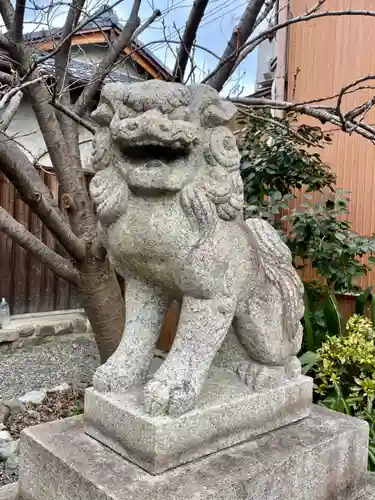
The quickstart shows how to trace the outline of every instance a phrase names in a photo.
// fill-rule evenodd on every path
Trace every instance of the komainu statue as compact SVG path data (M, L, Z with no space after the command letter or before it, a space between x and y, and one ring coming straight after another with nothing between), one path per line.
M154 416L162 415L179 416L195 407L212 363L216 363L233 371L256 392L281 385L287 380L300 376L300 365L296 356L300 348L302 335L300 320L303 314L303 286L292 265L291 254L274 229L265 221L258 219L243 220L243 187L239 171L240 157L234 136L227 126L236 111L232 104L221 99L216 91L205 85L184 85L153 80L134 84L107 84L102 91L99 105L93 116L99 126L93 145L92 164L96 173L90 185L91 196L97 207L100 237L116 270L126 279L126 325L121 343L114 355L94 375L94 388L99 391L124 392L134 384L144 384L143 403L147 412ZM172 300L179 300L181 308L176 337L166 360L151 379L146 379L165 314Z

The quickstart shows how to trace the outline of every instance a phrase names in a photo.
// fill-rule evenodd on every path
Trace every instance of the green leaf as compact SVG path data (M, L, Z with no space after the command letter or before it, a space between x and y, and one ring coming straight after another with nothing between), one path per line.
M304 313L304 332L306 344L306 348L310 351L315 351L314 346L315 348L314 341L314 332L311 323L310 318L311 312L309 298L307 293L305 291L304 296L304 304L305 308Z
M355 310L356 314L359 314L363 316L365 313L366 305L370 297L373 286L370 286L359 295L356 299Z
M375 467L375 449L374 447L370 447L368 448L369 466L370 470L374 471Z
M316 352L308 351L307 351L299 357L299 361L301 362L302 370L302 374L305 374L304 375L310 371L313 367L315 367L320 358L318 354Z
M332 291L328 291L326 294L323 305L324 316L328 329L328 330L331 335L343 335L344 331L344 327L343 320L336 296Z
M375 294L372 294L371 296L370 313L370 318L374 326L375 324Z

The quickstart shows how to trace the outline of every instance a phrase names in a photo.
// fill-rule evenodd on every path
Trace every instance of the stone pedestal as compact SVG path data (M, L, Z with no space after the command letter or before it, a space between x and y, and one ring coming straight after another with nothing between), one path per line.
M18 500L256 500L371 500L374 489L366 470L367 461L368 428L365 422L319 408L315 408L307 419L273 431L248 442L226 449L156 476L150 474L84 433L83 418L75 418L30 428L23 433L21 440L21 466ZM6 500L13 499L11 490Z
M279 387L261 392L254 392L233 373L213 366L196 408L178 418L162 417L150 417L142 408L143 387L133 387L124 394L103 394L90 389L86 391L85 406L85 429L88 434L152 474L157 474L190 461L234 445L307 417L310 411L312 394L312 379L302 376Z

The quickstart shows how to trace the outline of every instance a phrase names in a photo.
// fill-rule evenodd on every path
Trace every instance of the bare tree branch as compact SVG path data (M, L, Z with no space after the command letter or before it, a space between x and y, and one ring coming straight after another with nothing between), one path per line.
M207 6L210 0L195 0L192 6L181 41L173 73L174 80L178 82L183 82L184 76L193 44L196 38L197 32L205 12Z
M68 151L73 163L72 167L80 180L84 185L84 178L80 151L79 146L79 132L77 122L71 120L66 113L61 112L61 108L69 109L71 105L71 98L69 88L65 89L68 78L68 66L70 58L70 54L72 38L72 30L76 27L84 5L85 0L72 0L61 36L60 49L57 53L55 59L55 70L56 82L51 103L56 103L56 96L59 96L60 111L56 114L65 140Z
M299 140L303 142L309 146L316 148L316 147L323 148L323 146L319 145L318 146L304 137L296 131L291 128L286 126L285 124L280 121L270 118L263 117L250 112L245 108L241 106L240 111L244 115L250 118L251 120L270 124L275 126L281 129L286 130L293 135Z
M282 23L271 26L257 35L253 36L245 43L237 49L226 55L226 57L223 56L220 62L214 70L201 81L210 85L211 83L217 81L216 75L224 68L229 66L233 67L236 61L243 51L253 46L255 47L279 30L291 25L302 22L307 22L314 19L338 16L366 16L375 17L375 11L367 10L348 9L348 10L327 11L321 12L316 12L307 15L305 14L292 18Z
M363 113L365 113L372 108L375 104L375 97L372 97L371 99L347 113L346 112L345 118L348 120L352 120L356 118L362 114Z
M95 96L100 88L105 78L110 71L120 55L131 39L135 31L140 26L139 11L142 0L134 0L134 1L130 15L121 33L109 49L107 54L99 64L97 70L91 79L90 83L86 86L77 101L74 108L75 113L79 116L83 116L85 110L89 109Z
M87 120L84 119L79 116L73 111L69 108L65 106L58 101L57 101L53 99L50 102L55 108L63 113L68 117L73 120L78 124L85 128L94 135L97 131L97 127Z
M142 44L142 46L132 50L131 54L130 52L125 58L124 56L124 61L125 61L130 58L133 54L139 51L144 48L146 48L156 44L176 44L180 45L180 41L165 38L163 39L153 40L153 41ZM202 45L195 43L193 43L192 47L198 49L199 49L209 54L219 61L221 60L219 55L214 52L206 47Z
M16 0L16 5L14 21L12 28L12 39L17 43L21 41L23 37L23 25L24 21L25 11L26 0Z
M55 237L60 244L77 260L83 260L86 251L84 242L75 235L69 226L63 219L62 214L56 209L57 203L52 203L53 198L49 190L42 180L32 164L13 141L0 131L0 169L17 189L21 197L39 217Z
M37 59L37 61L33 61L33 65L29 68L29 73L25 74L24 78L27 78L32 71L34 71L37 66L42 63L55 56L59 51L61 47L67 40L71 38L88 24L95 21L98 16L103 14L113 9L116 5L120 4L123 0L116 0L112 5L108 5L104 8L98 14L98 11L87 17L82 21L75 26L68 35L59 42L54 49L44 56ZM5 0L0 0L0 14L1 12L1 2ZM54 37L59 36L55 32Z
M28 252L46 265L56 274L62 278L75 285L79 284L80 278L79 272L75 269L70 261L60 256L48 247L36 237L32 234L21 224L14 219L4 208L0 207L0 230L2 231L14 241L21 245Z
M15 17L15 12L12 4L10 0L0 0L0 13L6 27L9 31L11 31L14 23Z
M32 107L48 149L61 188L63 193L74 192L77 183L75 177L70 170L70 159L64 138L61 132L60 126L54 113L51 113L49 102L50 98L46 85L41 81L24 89L31 102ZM34 62L25 49L22 43L17 44L11 44L10 53L13 60L17 62L19 75L27 82L39 77L38 73L32 70L35 66ZM15 16L14 8L9 0L0 0L0 12L9 31L11 32Z
M276 4L277 0L266 0L264 7L259 14L254 25L254 29L260 25L267 17L271 12Z
M3 171L10 181L16 186L22 197L27 196L27 194L23 191L23 187L31 186L53 204L53 198L51 193L40 177L37 171L26 156L12 140L5 134L0 132L0 170Z
M293 111L311 116L317 119L323 123L330 122L342 129L342 124L340 118L334 112L335 110L331 108L323 109L320 107L310 105L296 104L291 102L274 100L262 98L233 98L229 100L234 103L252 107L261 107L273 109L279 109L287 111ZM356 133L370 140L375 144L375 128L363 123L360 123L354 120L347 120L346 123L347 126L354 129Z
M94 329L102 361L104 361L116 350L123 331L124 319L124 304L120 288L115 276L107 262L98 260L92 248L96 235L96 221L85 183L78 145L76 157L74 150L79 141L71 141L70 137L76 136L77 124L61 112L54 109L50 104L52 92L45 81L40 81L27 87L23 91L28 98L42 134L60 188L63 205L68 214L71 227L64 221L59 209L55 208L47 188L41 181L36 171L30 168L30 162L25 161L17 162L17 169L10 163L5 162L0 150L0 168L8 174L10 179L17 181L19 190L24 193L28 187L32 188L28 204L35 209L42 221L51 229L56 214L56 240L63 230L71 230L72 240L62 238L61 243L74 258L79 252L72 247L76 241L85 251L84 257L81 261L77 258L78 273L69 262L59 256L57 264L55 253L29 233L9 216L3 224L9 236L23 245L27 250L49 266L56 273L78 284L79 296ZM0 47L6 51L0 62L0 69L11 72L19 77L18 84L30 81L40 76L34 56L33 49L37 52L38 42L33 45L22 40L17 44L12 36L12 28L15 14L12 4L18 0L0 0L0 11L7 25L8 34L0 37ZM66 65L62 58L66 55L70 58L70 50L66 50L67 44L62 39L53 53L49 53L45 59L58 55L62 64L57 69L62 78L58 78L60 103L64 106L70 91L69 85L64 85L66 74ZM108 53L114 61L108 61L108 54L100 67L98 90L107 73L101 70L110 70L111 63L115 64L121 51L115 54L112 46ZM137 0L136 24L132 27L130 21L118 39L118 45L123 38L130 39L139 23L138 14L139 4L141 0ZM73 32L77 32L104 11L102 9L81 23L73 21L73 29L65 32L70 42ZM3 146L10 154L12 146L21 153L18 158L24 160L25 156L12 139L4 135ZM51 26L52 18L50 14L56 11L54 2L49 2L45 9L47 28ZM84 105L91 102L92 97L96 98L96 88ZM52 40L59 36L54 29ZM69 0L69 6L76 2L80 0ZM1 87L1 95L7 90ZM105 8L109 11L113 4ZM67 100L67 108L72 105ZM12 86L18 85L7 81ZM117 0L116 4L123 0Z
M154 10L151 16L140 26L134 32L129 41L130 44L133 41L153 23L157 18L161 16L161 12L159 9L155 9L157 10Z
M34 79L35 80L30 80L18 86L16 86L10 89L10 91L3 95L3 96L0 101L0 110L4 108L8 101L20 91L24 90L28 87L44 80L46 80L47 76L45 75Z
M40 129L47 147L63 196L66 201L65 207L68 213L71 225L75 234L79 237L87 236L95 230L96 224L88 194L84 181L82 169L76 170L74 160L70 154L63 134L55 112L49 103L51 98L46 84L41 81L24 89L29 99ZM39 76L37 71L29 73L33 63L22 43L13 45L11 55L18 63L18 71L21 76L29 74L27 81Z
M222 61L221 66L205 79L205 82L220 92L227 81L231 74L233 67L240 52L243 46L253 31L258 16L266 0L249 0L245 10L238 25L234 29L222 56Z
M0 82L4 83L8 85L13 85L15 82L13 76L9 74L2 71L0 71Z
M6 109L3 113L0 119L0 130L4 132L6 131L17 112L21 103L23 96L23 91L18 91L11 99Z
M10 46L11 48L11 44L10 42L6 36L0 33L0 48L4 50L9 50Z
M344 131L346 131L346 125L345 121L349 117L344 117L341 110L341 107L344 96L351 90L361 83L371 80L375 79L375 75L368 75L359 79L358 79L343 87L339 93L336 108L336 113L340 118L342 125ZM372 100L368 102L356 109L349 113L351 119L355 118L367 110L367 109L373 105L371 104Z
M72 0L66 20L63 29L59 45L59 49L56 54L55 63L55 71L57 82L56 84L57 90L58 95L64 87L65 84L66 72L70 56L70 51L72 39L72 32L77 24L83 8L85 0Z

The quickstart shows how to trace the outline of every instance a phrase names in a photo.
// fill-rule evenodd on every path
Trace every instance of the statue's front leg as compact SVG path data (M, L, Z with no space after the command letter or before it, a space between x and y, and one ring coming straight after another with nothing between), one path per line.
M155 347L168 305L167 299L160 289L153 287L134 277L129 277L126 281L126 323L122 339L116 352L96 372L93 379L94 388L102 392L122 392L132 385L144 382L153 356Z
M196 403L214 358L227 333L232 321L236 304L236 298L223 296L207 299L202 299L184 296L176 337L171 350L166 360L145 388L144 395L144 402L146 410L153 416L167 414L174 416L180 415L192 409Z

